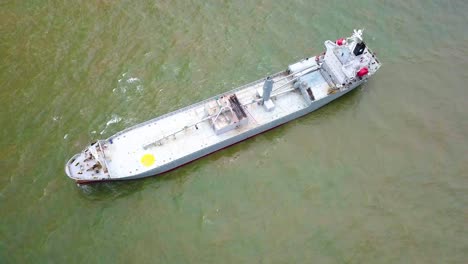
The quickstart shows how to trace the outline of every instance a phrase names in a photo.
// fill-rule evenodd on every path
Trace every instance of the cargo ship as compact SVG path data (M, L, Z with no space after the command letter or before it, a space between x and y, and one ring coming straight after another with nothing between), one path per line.
M79 153L73 156L65 165L65 171L68 177L80 184L104 181L129 180L158 175L271 129L309 113L348 93L366 81L382 66L375 53L371 51L364 41L362 30L355 30L350 37L340 38L335 41L325 40L325 51L320 55L308 57L290 65L285 70L178 110L163 115L126 129L104 140L96 140Z

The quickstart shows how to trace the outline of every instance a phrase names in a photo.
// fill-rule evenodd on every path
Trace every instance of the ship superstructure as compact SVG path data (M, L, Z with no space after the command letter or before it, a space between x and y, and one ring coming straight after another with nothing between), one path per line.
M318 56L306 58L288 66L287 70L275 74L227 92L126 129L105 140L98 140L70 159L64 167L67 175L79 183L102 181L135 179L159 174L178 167L184 164L268 130L309 113L343 95L349 92L364 82L380 68L381 64L374 54L363 41L362 30L355 30L351 37L325 42L326 51Z

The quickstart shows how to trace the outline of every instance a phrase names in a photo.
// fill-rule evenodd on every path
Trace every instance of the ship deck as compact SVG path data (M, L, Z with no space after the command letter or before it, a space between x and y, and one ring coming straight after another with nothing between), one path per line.
M283 86L279 91L291 89L292 91L274 97L275 110L269 112L265 110L264 106L257 103L251 103L257 98L257 89L263 88L264 78L244 86L162 116L125 130L113 136L106 141L105 157L111 178L130 177L166 164L215 144L221 142L265 124L269 123L307 107L308 103L298 89L292 89L292 84L287 82L293 77L287 77L287 72L281 72L272 76L275 83L273 94L276 88ZM216 135L209 121L199 122L206 118L205 103L223 95L229 95L234 93L236 94L247 115L248 123L240 127L219 135ZM307 74L313 83L312 90L317 100L327 96L329 85L318 70ZM149 154L150 162L143 161Z

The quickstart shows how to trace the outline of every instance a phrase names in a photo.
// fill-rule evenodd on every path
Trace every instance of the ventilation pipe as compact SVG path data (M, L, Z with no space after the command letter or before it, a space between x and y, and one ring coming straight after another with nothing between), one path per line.
M273 85L273 80L269 77L267 77L264 84L263 89L263 100L261 101L265 102L271 99L270 98L270 97Z

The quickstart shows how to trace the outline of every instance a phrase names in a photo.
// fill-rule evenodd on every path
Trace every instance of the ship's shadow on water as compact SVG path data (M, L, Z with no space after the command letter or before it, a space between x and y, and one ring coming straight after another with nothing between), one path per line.
M169 181L178 181L183 182L187 180L190 175L206 166L210 163L216 162L223 158L237 155L247 148L255 147L254 145L260 142L252 139L268 140L269 141L279 135L283 135L296 124L312 122L340 114L340 112L351 110L354 106L358 105L364 93L368 89L372 89L367 82L349 93L310 114L280 126L270 131L262 133L265 137L257 136L224 149L208 155L176 169L162 174L141 179L125 181L116 181L77 185L77 191L82 198L89 200L113 200L125 197L131 195L140 191L144 188L158 188Z
M311 121L312 120L320 120L326 118L331 118L334 116L340 116L345 111L351 111L357 106L358 106L363 96L369 89L373 89L374 87L372 84L374 80L369 80L369 82L363 84L352 91L335 100L311 113L290 123L298 122L298 123Z
M140 191L147 181L147 179L142 179L140 180L120 181L106 182L87 184L77 184L77 191L80 196L85 199L90 200L113 200L125 197L132 194Z

